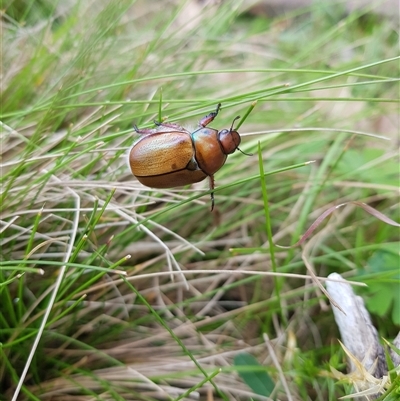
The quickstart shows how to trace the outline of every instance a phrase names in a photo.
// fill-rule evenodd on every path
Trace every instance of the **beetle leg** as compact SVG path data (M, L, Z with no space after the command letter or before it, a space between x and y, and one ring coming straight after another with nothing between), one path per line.
M146 128L148 129L139 129L134 123L133 127L136 133L141 134L150 134L155 132L154 129Z
M209 186L212 191L210 195L211 197L211 211L213 211L214 207L214 187L215 189L214 177L215 176L211 175L209 177Z
M173 123L169 123L159 122L155 120L154 119L154 124L159 127L163 127L175 129L179 131L184 131L186 132L187 130L181 126L177 124Z
M215 118L218 114L221 107L221 103L219 103L215 111L210 113L206 116L202 118L199 122L199 126L201 127L205 127L215 119Z

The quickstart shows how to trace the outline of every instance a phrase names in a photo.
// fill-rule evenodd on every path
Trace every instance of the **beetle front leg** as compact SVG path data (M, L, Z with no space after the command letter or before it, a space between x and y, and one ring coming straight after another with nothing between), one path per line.
M211 212L213 211L214 207L214 190L215 186L214 177L215 176L211 175L209 177L209 187L211 191L212 189L211 195L210 193L211 199Z
M210 113L206 116L202 118L199 122L199 126L201 127L205 127L215 119L215 118L218 114L221 107L221 103L219 103L215 111Z

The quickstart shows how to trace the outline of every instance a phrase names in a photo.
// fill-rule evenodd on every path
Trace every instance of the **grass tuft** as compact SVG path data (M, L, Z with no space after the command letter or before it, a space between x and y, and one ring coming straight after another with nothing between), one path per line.
M376 4L348 12L344 3L312 3L307 7L267 16L248 2L153 2L126 0L56 2L27 0L6 3L2 11L2 66L0 150L0 400L61 400L78 399L141 400L179 399L328 401L355 393L353 388L336 380L346 372L346 355L341 346L331 307L323 291L324 278L333 272L370 287L354 286L366 301L380 336L391 341L399 329L399 297L393 295L399 287L399 162L399 67L397 23ZM207 180L181 188L155 189L144 187L133 177L127 165L127 152L137 138L132 126L153 127L155 119L193 127L221 102L222 109L211 126L219 130L230 127L235 116L240 115L241 151L233 153L216 175L215 210L210 213L210 193ZM373 382L389 400L399 389L398 371ZM328 217L299 246L298 242L315 220Z

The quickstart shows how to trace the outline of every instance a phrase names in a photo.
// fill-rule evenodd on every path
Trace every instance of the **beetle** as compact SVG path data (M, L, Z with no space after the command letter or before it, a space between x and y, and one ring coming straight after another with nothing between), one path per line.
M215 111L208 114L199 121L198 128L191 132L187 129L175 123L154 122L157 128L152 129L140 129L134 124L135 132L142 135L132 146L129 152L128 161L132 174L145 186L156 188L166 188L177 187L202 181L208 177L210 190L215 189L214 175L224 164L228 155L234 153L241 143L240 134L232 128L239 115L234 119L230 128L219 131L208 126L218 114L221 108L220 102ZM211 192L212 211L214 207L214 192Z

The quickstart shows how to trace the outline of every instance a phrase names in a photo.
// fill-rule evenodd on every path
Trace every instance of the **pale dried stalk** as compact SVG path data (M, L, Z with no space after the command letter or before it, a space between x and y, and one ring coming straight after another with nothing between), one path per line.
M383 348L379 341L378 333L372 323L368 312L361 297L355 295L350 284L337 273L332 273L327 277L336 281L326 281L328 292L333 301L337 303L341 310L333 306L332 308L348 358L349 366L349 379L354 385L357 391L366 395L366 400L375 399L379 394L384 392L384 385L388 379L384 376L388 374L388 368ZM399 366L400 362L399 356L393 352L390 353L395 366ZM400 332L394 342L395 347L399 347L400 339Z
M342 278L343 282L331 281L327 281L326 285L330 296L341 308L345 313L334 307L332 309L341 335L342 341L349 351L360 361L362 361L366 370L370 370L374 363L378 360L375 371L370 373L375 377L379 378L387 373L387 366L383 349L379 342L379 337L377 331L371 321L369 314L364 305L363 299L359 296L355 295L351 286L337 273L331 273L328 278L338 280ZM350 360L350 371L354 371L355 367L354 363Z

